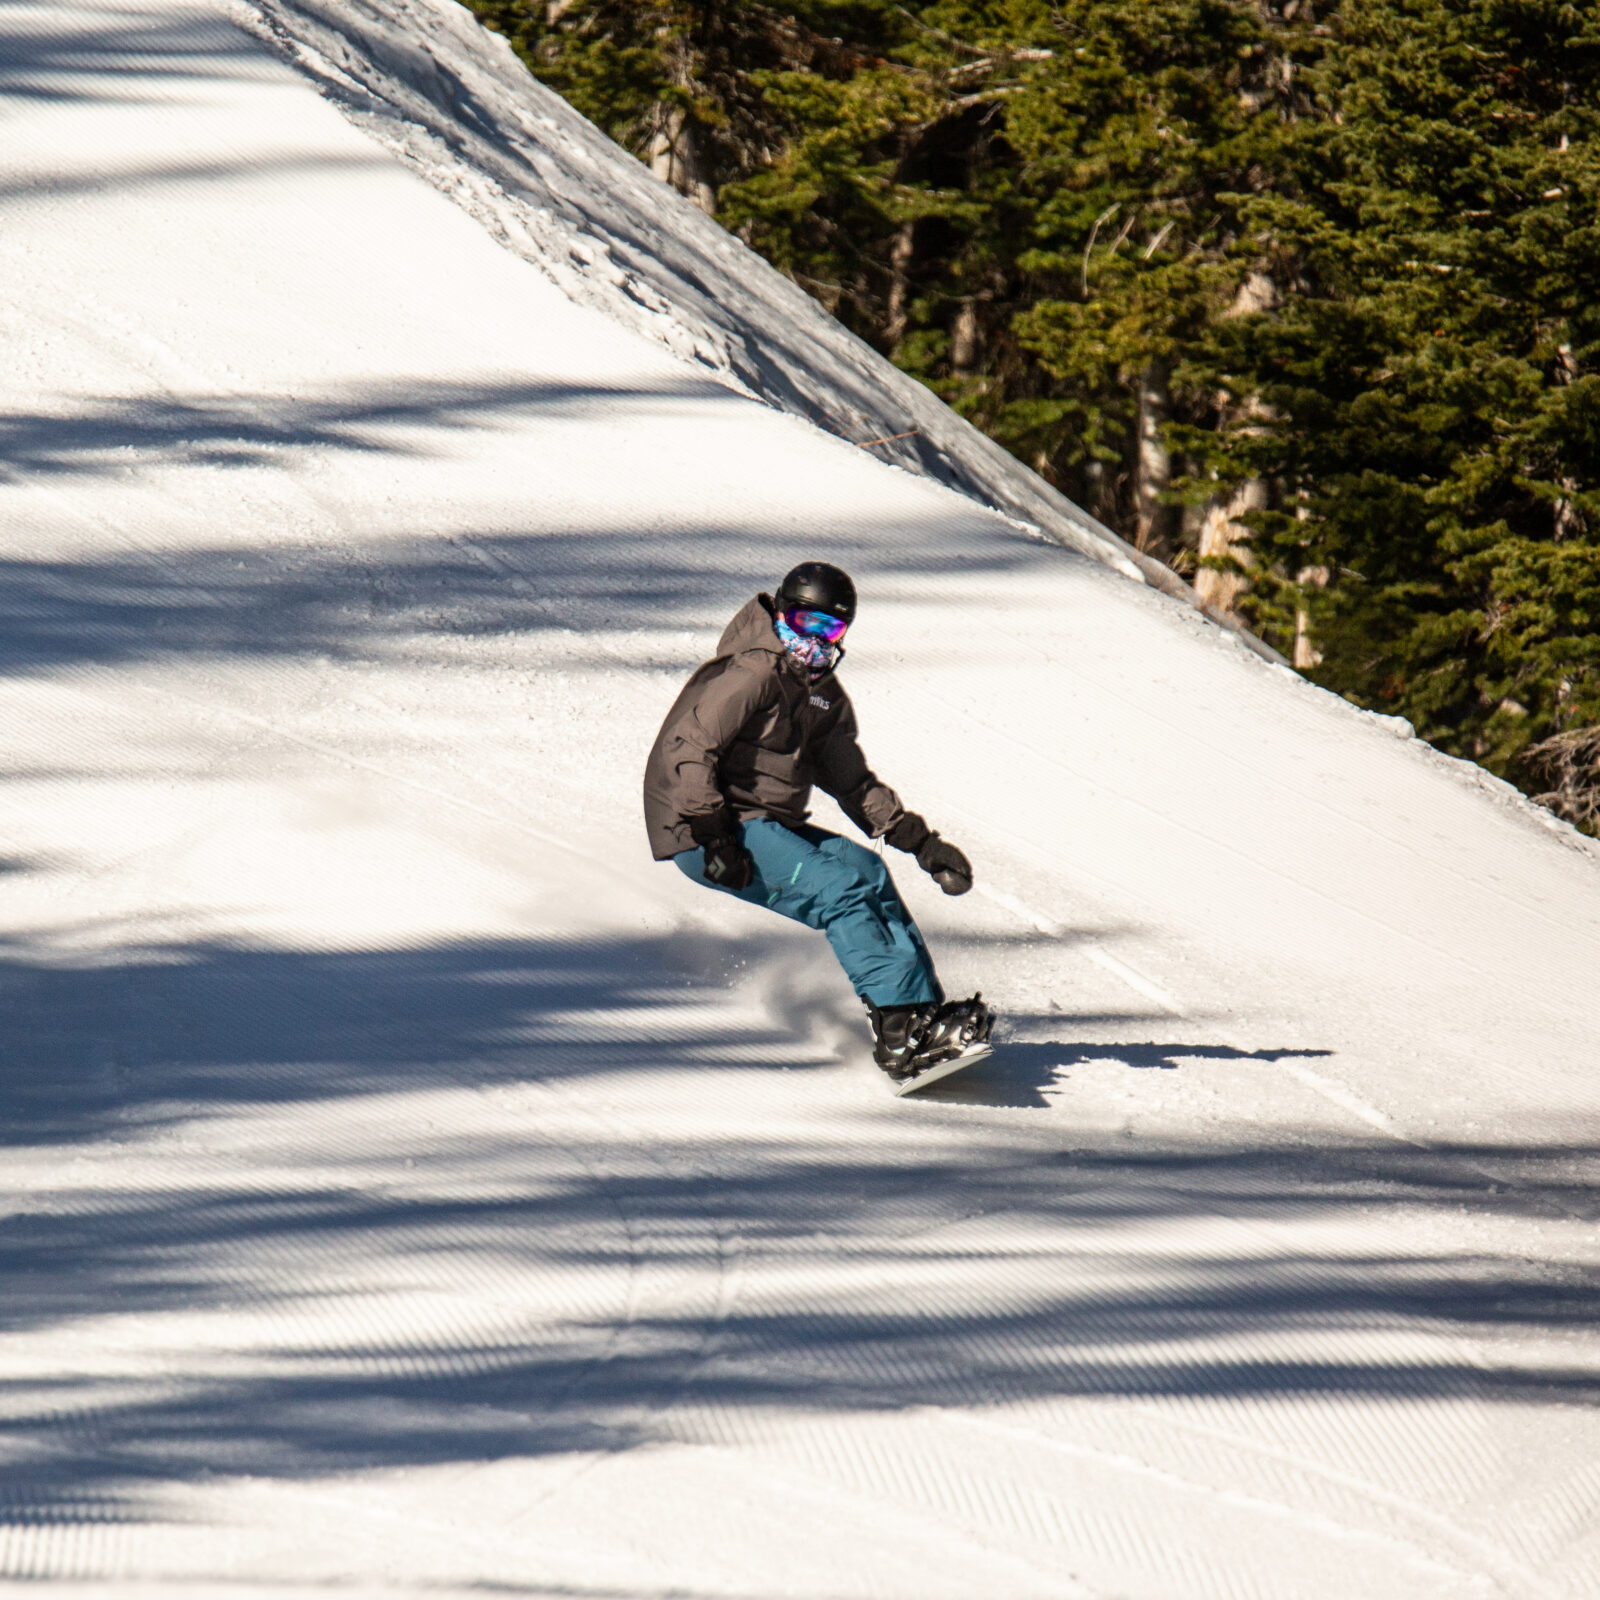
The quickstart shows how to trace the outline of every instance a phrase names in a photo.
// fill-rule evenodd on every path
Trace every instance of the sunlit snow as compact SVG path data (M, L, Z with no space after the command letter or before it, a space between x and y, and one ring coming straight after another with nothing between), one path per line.
M762 1597L1442 1597L1600 1594L1600 1281L1595 1254L1600 852L1493 781L1308 685L1144 581L1102 534L842 335L806 354L809 305L519 74L506 49L443 0L150 4L0 9L0 674L4 1186L0 1186L0 1577L82 1593ZM867 1055L864 1019L821 941L650 861L638 804L644 752L676 688L738 605L807 556L848 567L863 593L847 674L877 770L975 860L979 890L947 901L901 856L893 864L953 990L981 988L1005 1018L996 1058L920 1098L894 1100ZM920 443L861 449L909 405Z

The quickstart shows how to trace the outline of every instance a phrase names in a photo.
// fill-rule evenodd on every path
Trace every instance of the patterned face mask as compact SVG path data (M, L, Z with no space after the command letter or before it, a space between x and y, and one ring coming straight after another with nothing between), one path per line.
M812 677L822 677L835 666L840 654L840 647L824 638L798 634L780 614L773 619L774 628L787 653L804 666Z

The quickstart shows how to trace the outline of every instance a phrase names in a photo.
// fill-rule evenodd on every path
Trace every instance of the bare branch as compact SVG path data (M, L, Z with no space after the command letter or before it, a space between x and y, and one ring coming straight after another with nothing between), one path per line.
M1100 229L1105 223L1113 218L1120 209L1120 202L1115 202L1099 215L1095 221L1084 252L1082 270L1082 295L1086 300L1089 294L1088 273L1090 257Z
M1545 740L1525 752L1524 759L1529 769L1555 785L1550 791L1534 796L1536 801L1588 833L1600 833L1600 727L1591 727L1561 734Z
M1143 259L1149 261L1168 235L1176 225L1176 219L1167 221L1150 242L1143 254Z

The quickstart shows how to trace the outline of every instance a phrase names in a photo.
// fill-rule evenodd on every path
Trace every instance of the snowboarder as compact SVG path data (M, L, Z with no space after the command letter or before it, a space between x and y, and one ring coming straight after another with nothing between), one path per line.
M844 654L843 636L856 615L857 594L848 574L824 562L805 562L787 573L775 596L758 594L728 623L714 657L695 671L668 713L648 759L644 783L645 818L655 859L671 859L688 878L823 931L871 1018L875 1060L902 1091L939 1077L982 1051L994 1020L980 997L946 1003L932 960L879 852L807 823L810 788L819 784L863 832L912 855L948 895L964 894L972 887L973 869L963 852L938 835L869 769L858 744L855 713L835 671Z

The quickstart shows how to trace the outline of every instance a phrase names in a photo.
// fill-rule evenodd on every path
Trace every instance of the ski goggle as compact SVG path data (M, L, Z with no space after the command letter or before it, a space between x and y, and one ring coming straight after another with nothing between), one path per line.
M848 622L824 611L804 609L789 609L784 614L784 620L795 633L802 636L820 638L830 643L835 643L843 637L848 627Z

